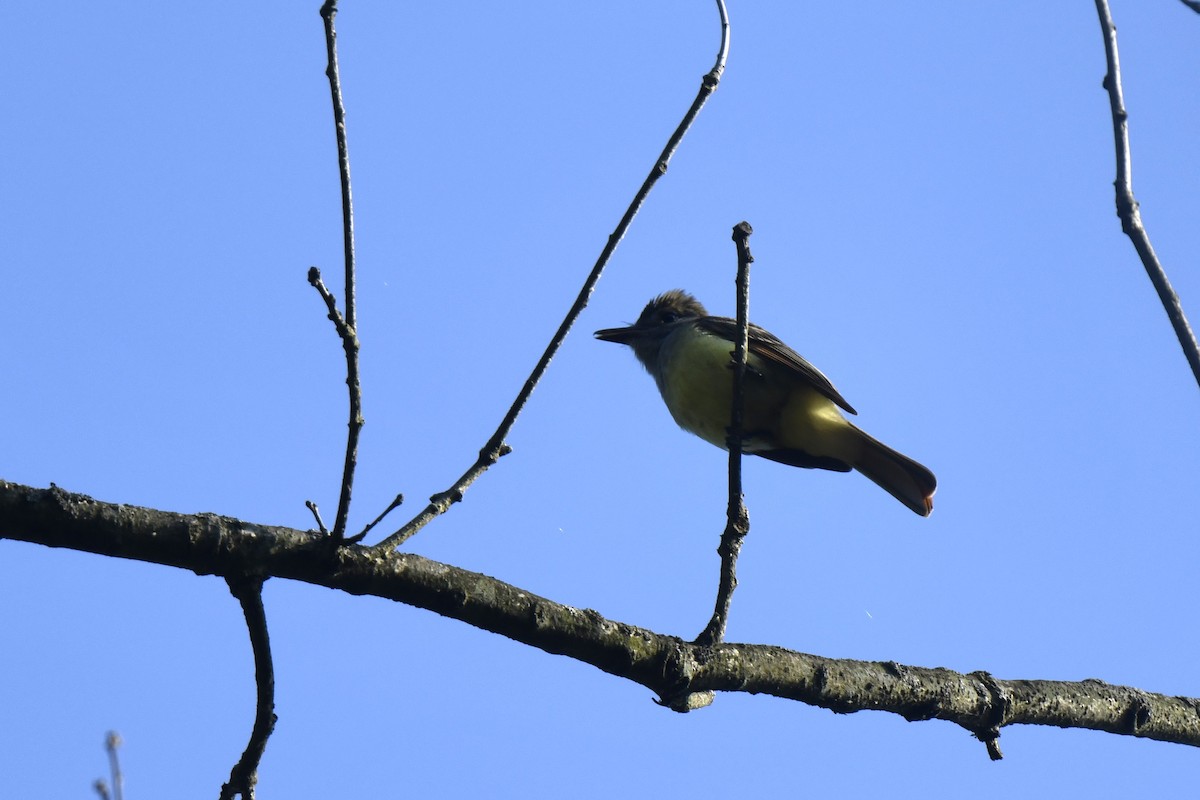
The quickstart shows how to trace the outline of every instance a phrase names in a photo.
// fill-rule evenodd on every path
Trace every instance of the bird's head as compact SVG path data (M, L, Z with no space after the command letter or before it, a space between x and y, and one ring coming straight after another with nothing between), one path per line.
M679 324L686 324L707 314L704 306L691 295L683 290L675 289L661 294L647 304L634 324L626 327L599 330L594 334L597 339L629 345L641 363L651 370L663 341Z

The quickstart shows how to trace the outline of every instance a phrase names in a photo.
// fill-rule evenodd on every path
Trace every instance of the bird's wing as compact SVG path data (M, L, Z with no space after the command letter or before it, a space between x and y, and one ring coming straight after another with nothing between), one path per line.
M749 349L752 354L785 368L850 414L857 414L855 410L840 394L824 374L774 335L751 322L748 333ZM696 324L706 332L734 342L737 335L737 325L735 320L723 317L704 316L696 319Z

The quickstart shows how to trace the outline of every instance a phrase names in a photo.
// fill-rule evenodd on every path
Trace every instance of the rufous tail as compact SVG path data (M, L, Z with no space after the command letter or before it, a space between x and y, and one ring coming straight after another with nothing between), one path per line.
M934 474L923 465L878 441L855 426L850 425L861 437L861 449L853 467L916 513L926 517L932 512L933 504L932 500L937 484Z

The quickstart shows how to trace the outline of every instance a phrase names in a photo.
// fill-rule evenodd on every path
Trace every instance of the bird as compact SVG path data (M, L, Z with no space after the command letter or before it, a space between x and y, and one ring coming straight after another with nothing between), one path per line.
M857 470L917 514L929 516L937 479L928 468L877 440L847 420L842 412L857 414L824 374L773 334L750 323L743 394L743 452L791 466L844 472ZM733 346L739 331L735 319L709 315L703 305L687 292L676 288L651 299L633 325L596 331L595 338L629 346L653 379L672 417L684 430L725 449L732 408Z

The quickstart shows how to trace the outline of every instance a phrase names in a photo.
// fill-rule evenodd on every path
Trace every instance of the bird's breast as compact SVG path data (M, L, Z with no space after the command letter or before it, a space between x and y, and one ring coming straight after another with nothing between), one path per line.
M720 337L711 335L692 327L675 331L664 341L659 353L656 381L664 401L673 418L682 428L719 447L725 447L727 428L730 422L732 398L732 343ZM745 445L748 451L773 447L773 432L787 398L787 387L766 378L764 367L756 355L750 354L746 379L744 384L743 429L749 437Z

